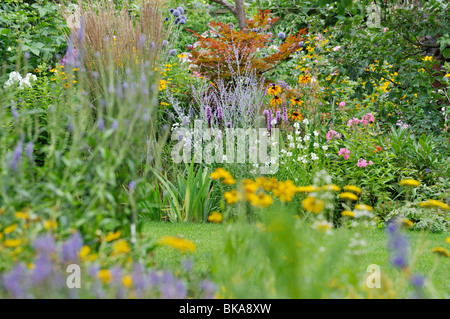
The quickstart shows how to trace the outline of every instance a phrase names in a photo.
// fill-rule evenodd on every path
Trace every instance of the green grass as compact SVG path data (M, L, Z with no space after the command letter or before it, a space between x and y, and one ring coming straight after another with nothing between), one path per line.
M153 240L169 235L178 236L191 240L197 247L197 252L185 255L170 248L161 247L156 250L155 257L162 266L175 269L179 267L183 260L187 258L192 258L194 262L194 272L204 273L209 271L212 256L219 254L223 248L224 233L226 225L183 223L155 222L146 222L143 226L143 232L146 239ZM432 247L441 246L449 248L445 238L450 236L448 233L424 233L408 231L407 234L411 249L411 261L415 272L428 276L432 273L432 281L435 288L440 291L450 291L450 258L443 258L429 252ZM366 267L371 264L380 265L382 273L385 270L388 277L393 278L400 275L400 271L392 267L386 267L389 256L386 247L386 237L383 230L371 230L366 234L367 248L366 253L360 257L361 261L359 265ZM347 233L349 237L353 235L353 230L339 229L338 231ZM364 273L365 269L358 270Z

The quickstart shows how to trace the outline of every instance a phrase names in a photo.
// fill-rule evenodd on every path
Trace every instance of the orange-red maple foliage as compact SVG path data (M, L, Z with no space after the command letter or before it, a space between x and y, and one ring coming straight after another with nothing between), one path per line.
M191 62L198 66L200 74L206 75L213 81L219 77L225 80L231 79L232 73L230 67L236 74L238 69L242 71L246 68L251 68L259 78L264 73L277 67L280 63L288 58L293 53L300 48L300 43L302 40L302 35L306 33L306 29L299 30L297 34L288 36L279 47L279 52L264 56L256 53L262 49L267 48L271 45L271 41L275 36L267 33L272 24L280 18L272 17L269 10L260 11L250 20L246 20L247 28L240 31L235 30L232 26L221 22L209 22L211 33L215 36L206 38L189 29L198 39L199 45L192 50Z

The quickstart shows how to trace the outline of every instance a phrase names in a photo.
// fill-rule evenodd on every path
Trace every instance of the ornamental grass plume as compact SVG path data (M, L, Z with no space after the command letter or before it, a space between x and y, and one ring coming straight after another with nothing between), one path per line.
M119 7L112 1L77 0L81 16L81 28L77 29L75 24L69 27L71 33L66 35L70 46L66 58L79 61L91 76L95 74L101 78L97 80L92 76L91 83L97 83L97 88L101 90L103 83L97 81L105 76L103 71L113 64L123 70L128 63L144 63L144 61L155 64L160 60L161 52L168 49L164 48L163 41L167 41L172 28L172 24L165 26L162 14L163 0L143 0L137 18L135 13L131 14L127 5ZM65 3L61 1L60 13L66 20L70 19L71 11Z

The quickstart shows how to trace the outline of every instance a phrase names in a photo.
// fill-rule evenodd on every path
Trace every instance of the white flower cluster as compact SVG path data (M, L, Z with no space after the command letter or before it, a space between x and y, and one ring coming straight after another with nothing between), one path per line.
M11 87L12 86L18 84L20 89L24 89L26 87L32 88L31 82L33 82L37 80L36 76L30 73L28 73L23 79L22 77L18 72L14 71L10 73L8 81L5 82L4 87L5 88Z

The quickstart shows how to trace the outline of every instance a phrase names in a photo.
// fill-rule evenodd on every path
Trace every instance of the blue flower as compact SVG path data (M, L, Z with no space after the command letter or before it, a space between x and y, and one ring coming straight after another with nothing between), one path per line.
M184 13L184 10L181 6L176 9L182 14Z
M286 36L284 32L280 32L278 35L278 38L283 40L287 37Z
M164 17L166 18L164 19L166 22L170 20L169 19L168 17Z
M169 44L167 40L163 40L162 42L162 46L164 47L168 45Z
M175 49L171 49L169 52L169 56L173 56L177 54L177 50Z
M180 11L176 10L175 10L172 12L173 16L178 17L180 16Z

